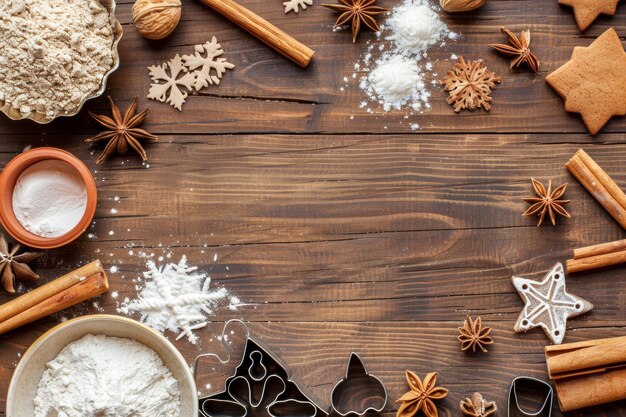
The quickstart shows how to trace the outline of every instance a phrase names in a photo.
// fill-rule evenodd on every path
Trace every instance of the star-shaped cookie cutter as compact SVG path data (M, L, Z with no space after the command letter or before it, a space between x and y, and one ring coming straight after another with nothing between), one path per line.
M512 279L514 287L525 302L525 305L514 327L515 332L524 332L537 327L541 327L553 344L561 344L565 335L567 319L581 315L592 310L593 306L590 302L567 292L564 269L562 263L557 263L541 282L514 276Z

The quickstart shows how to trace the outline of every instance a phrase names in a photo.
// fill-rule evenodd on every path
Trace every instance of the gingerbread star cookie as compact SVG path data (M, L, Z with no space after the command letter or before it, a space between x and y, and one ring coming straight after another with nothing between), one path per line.
M611 117L626 115L626 54L616 31L611 28L605 32L588 47L575 47L572 54L570 61L547 76L545 81L565 100L565 109L569 112L579 113L582 117L585 124L592 135L598 133Z
M615 15L617 4L619 0L559 0L559 4L570 6L573 8L575 19L580 31L582 32L586 30L600 14Z
M567 292L563 264L557 263L541 282L513 276L513 283L515 288L526 304L513 328L517 332L525 332L533 328L541 327L549 339L555 344L561 344L564 338L568 319L588 312L593 309L593 305L589 302L572 294Z

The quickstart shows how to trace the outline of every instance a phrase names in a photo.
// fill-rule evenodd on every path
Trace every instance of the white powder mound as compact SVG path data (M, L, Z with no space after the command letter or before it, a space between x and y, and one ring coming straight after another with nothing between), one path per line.
M177 381L155 352L142 344L128 339L108 337L103 335L87 335L65 347L54 360L48 362L40 382L34 402L35 410L34 417L119 417L123 416L144 417L180 417L180 393Z
M18 221L27 230L36 235L47 238L54 238L66 234L78 225L86 210L87 200L87 192L85 184L77 171L67 163L59 160L46 160L37 163L26 169L18 178L12 196L12 207Z
M391 32L387 39L393 41L398 49L403 53L412 55L417 58L421 58L428 48L434 45L447 35L448 31L446 26L441 20L435 11L428 5L420 1L406 1L394 9L392 14L385 24Z
M368 76L363 88L367 90L369 96L372 98L378 97L380 103L386 112L392 109L400 109L410 101L416 106L428 100L424 90L425 86L419 69L415 60L398 55L394 56L381 60Z
M179 334L177 340L187 336L191 343L196 344L198 339L194 331L207 326L208 320L220 300L225 300L228 294L224 288L209 292L209 287L211 280L206 274L196 273L197 267L188 267L186 257L183 256L178 264L170 263L159 269L152 260L148 262L148 271L144 272L145 286L139 293L137 299L124 301L118 309L119 314L141 313L141 322L162 333L168 330Z
M424 62L430 49L444 47L448 39L456 39L457 35L449 30L428 0L403 0L393 11L381 27L382 32L378 38L378 42L370 44L360 62L354 67L364 73L359 80L359 86L367 95L369 102L379 103L384 112L406 109L406 113L421 112L430 107L429 101L430 93L428 87L437 76L433 71L434 66L432 62ZM412 128L418 124L411 124ZM352 78L357 77L355 72ZM389 41L383 44L383 40ZM367 107L367 101L363 107Z

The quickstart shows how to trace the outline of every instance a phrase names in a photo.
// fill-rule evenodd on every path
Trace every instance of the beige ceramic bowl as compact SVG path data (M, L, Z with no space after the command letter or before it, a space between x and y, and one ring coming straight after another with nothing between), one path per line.
M104 75L102 79L98 90L91 92L84 96L79 106L74 110L68 113L57 113L54 117L50 118L45 115L34 110L29 113L24 114L10 104L0 100L0 111L13 120L19 120L28 119L40 124L46 124L51 122L58 117L70 117L76 115L82 108L86 101L99 96L103 94L105 90L108 78L114 71L118 69L120 63L120 59L118 51L118 45L123 33L123 28L115 16L115 0L99 0L110 12L110 20L113 31L113 42L112 46L113 56L113 62L111 67Z
M34 407L33 400L36 395L38 384L44 372L46 363L55 358L62 349L70 343L88 334L102 334L108 336L132 339L154 350L179 383L181 407L180 417L198 417L198 395L192 372L185 360L175 347L165 338L151 329L133 320L121 317L109 315L93 315L70 320L53 328L36 340L23 356L16 369L10 383L7 399L7 417L25 417L34 415Z

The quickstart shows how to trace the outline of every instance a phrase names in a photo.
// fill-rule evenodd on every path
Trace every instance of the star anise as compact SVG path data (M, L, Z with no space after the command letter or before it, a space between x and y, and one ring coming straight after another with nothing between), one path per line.
M322 6L341 13L335 24L337 26L342 26L351 21L352 29L353 43L356 42L362 22L370 29L377 32L381 30L375 18L375 16L391 11L385 8L374 5L378 0L339 0L341 4L323 4Z
M39 277L27 264L35 260L41 256L41 253L25 252L19 253L22 248L21 244L15 244L10 248L8 243L4 235L0 234L0 269L2 285L6 291L12 294L15 293L15 280L17 279L30 282L38 279Z
M448 393L447 389L436 386L437 372L427 374L422 384L421 379L413 372L406 370L406 380L411 390L396 401L401 403L397 413L397 417L413 417L422 409L426 417L438 417L438 412L433 400L440 400L446 397Z
M563 184L552 191L552 182L550 179L547 191L541 182L531 178L532 184L537 197L523 198L525 202L532 204L523 215L528 216L539 215L539 219L538 226L541 226L547 213L553 225L556 225L556 213L569 219L571 216L563 206L570 203L572 200L562 200L561 198L565 192L568 184Z
M529 31L522 31L519 39L513 32L503 27L501 29L502 33L506 36L510 45L502 44L491 44L488 46L505 55L515 57L510 64L510 68L516 68L524 62L534 73L539 73L539 62L536 56L531 52L530 47L531 36Z
M112 111L112 118L104 115L96 115L89 111L90 116L107 129L96 136L85 140L88 142L96 142L104 140L109 140L104 150L95 163L99 164L116 151L119 154L125 154L129 147L136 151L141 157L144 162L148 159L145 151L139 141L139 139L144 139L155 142L158 141L158 137L153 135L142 129L137 128L144 120L149 110L147 109L138 114L135 114L137 107L138 98L136 96L131 105L126 111L123 118L119 109L114 103L109 95L108 99L110 103Z
M497 411L497 406L495 402L491 402L484 400L480 393L474 393L471 398L467 398L460 402L460 407L462 412L466 415L472 417L487 417L493 414Z
M501 83L501 77L496 76L492 71L487 70L482 61L470 61L466 62L463 57L459 57L458 62L454 65L453 70L448 72L446 77L441 83L449 93L448 103L454 106L455 113L463 109L474 110L481 107L488 111L490 110L491 92L496 87L495 83Z
M471 348L474 353L477 347L481 349L484 353L488 351L485 346L493 344L494 342L490 335L492 329L488 327L483 327L481 317L477 317L474 321L469 315L465 321L463 327L458 328L460 334L457 339L461 342L461 350L466 351Z

